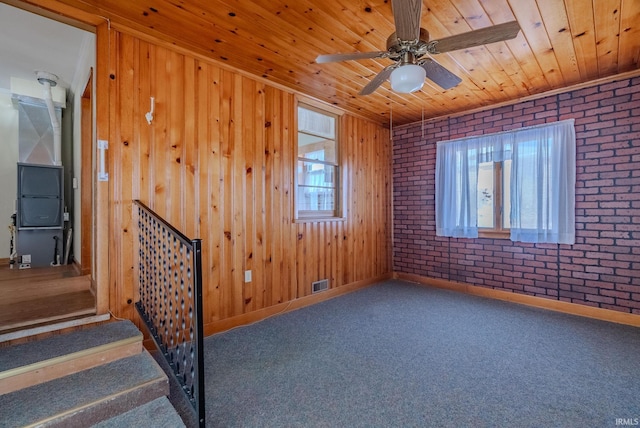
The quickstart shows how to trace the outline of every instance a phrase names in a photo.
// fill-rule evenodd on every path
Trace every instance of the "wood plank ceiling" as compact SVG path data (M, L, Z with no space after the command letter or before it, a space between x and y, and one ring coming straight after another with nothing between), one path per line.
M436 39L517 19L522 30L516 39L433 56L439 63L463 79L459 85L446 91L428 81L420 92L404 95L391 92L388 81L370 96L359 96L358 92L392 60L385 59L354 61L319 65L313 62L318 54L386 50L386 38L395 30L390 0L62 0L109 18L115 24L123 24L148 33L232 67L330 103L380 123L388 124L390 115L396 125L502 103L559 88L638 70L640 51L640 0L423 0L421 24Z

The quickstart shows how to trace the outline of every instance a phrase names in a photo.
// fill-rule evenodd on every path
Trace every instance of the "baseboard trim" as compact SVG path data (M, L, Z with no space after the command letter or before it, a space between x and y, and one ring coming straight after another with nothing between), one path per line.
M204 335L207 336L230 330L234 328L249 325L263 320L273 316L278 315L299 309L368 287L378 282L387 280L393 278L393 274L389 273L377 277L355 282L348 284L322 292L306 296L248 313L221 320L208 323L204 326Z
M399 279L434 287L484 297L526 305L559 312L637 327L640 327L640 315L620 312L608 309L599 308L573 303L493 289L476 286L469 284L440 279L426 277L413 274L399 273L394 273L393 277Z

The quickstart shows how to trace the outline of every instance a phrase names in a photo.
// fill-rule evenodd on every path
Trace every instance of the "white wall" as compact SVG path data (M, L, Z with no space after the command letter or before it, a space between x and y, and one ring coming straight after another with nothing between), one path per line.
M10 240L11 236L8 227L11 222L11 216L14 212L17 189L18 136L18 110L13 107L10 94L4 92L0 92L0 258L9 258L10 254Z

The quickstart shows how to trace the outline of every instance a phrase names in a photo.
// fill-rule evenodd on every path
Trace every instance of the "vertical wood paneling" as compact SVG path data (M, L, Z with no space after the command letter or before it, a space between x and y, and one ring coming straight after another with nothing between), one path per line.
M203 288L203 301L217 301L220 280L218 251L210 251L219 248L219 234L213 234L212 230L220 230L212 223L217 216L217 197L220 192L211 192L217 183L218 171L215 162L217 151L214 147L212 140L211 124L216 122L216 113L213 109L212 97L207 92L208 87L217 85L209 73L210 68L198 62L196 69L196 83L195 90L198 94L196 106L196 144L197 153L196 157L197 173L196 180L198 191L197 206L195 210L197 217L197 230L193 233L195 237L207 237L206 241L203 241L203 247L208 250L202 253L203 269L203 276L207 277L209 286ZM204 319L213 320L219 319L210 304L204 307Z
M256 212L254 193L255 188L254 175L254 145L256 141L253 129L255 124L255 113L253 100L257 97L254 93L254 82L244 79L241 92L243 100L241 118L243 119L241 128L242 134L244 164L243 169L245 175L243 179L241 195L244 203L243 208L244 230L243 249L243 271L253 271L254 267L253 261L254 243L257 238L255 232ZM243 292L244 307L243 311L247 312L255 309L255 287L256 281L252 281L244 284L244 294Z
M136 39L131 36L116 33L113 99L110 157L111 173L111 230L117 231L110 241L112 310L122 316L133 317L132 306L127 300L134 297L134 229L131 199L139 198L189 236L203 239L203 268L205 323L211 323L310 295L312 281L328 278L333 288L390 274L389 188L391 151L387 128L347 115L342 118L342 168L346 218L338 221L296 223L293 218L293 175L296 170L295 147L295 100L293 95L215 66ZM149 125L144 117L152 95L155 99L154 121ZM244 283L244 270L252 270L252 282Z
M275 219L280 218L276 212L279 206L274 200L274 184L276 181L276 174L274 170L275 148L275 137L272 128L275 119L276 99L271 88L265 88L265 115L263 124L265 132L265 144L263 164L264 166L264 198L265 220L266 225L270 228L271 233L263 235L263 240L265 247L265 256L264 261L265 265L263 282L265 290L265 307L273 304L274 300L276 284L280 284L279 278L280 266L277 260L279 260L277 251L276 242L281 242L281 231L280 224Z
M244 151L243 130L244 119L242 108L243 103L249 101L242 98L243 79L241 75L232 74L233 87L231 120L234 124L232 138L233 153L231 165L232 193L230 197L232 208L232 250L231 283L233 287L232 300L233 314L244 313L244 276L243 272L244 262L243 240L245 234L250 232L244 230L245 216L250 216L244 205L244 185L245 175L243 155ZM252 119L246 117L247 121Z
M117 114L121 114L120 119L113 122L113 130L121 137L116 141L110 141L108 152L119 161L110 162L110 184L112 196L112 216L119 226L111 229L123 239L110 241L111 260L115 259L120 268L116 275L111 275L110 281L113 291L111 305L115 312L121 316L133 317L133 307L126 302L135 296L133 285L133 250L131 205L122 202L132 199L132 185L131 176L126 172L132 170L132 158L129 143L133 140L134 128L133 118L135 111L133 91L126 91L118 90L115 99ZM136 78L134 77L135 55L137 44L132 38L118 33L116 40L118 51L117 63L118 71L115 75L115 84L116 88L129 87L134 87Z
M134 163L134 177L138 177L138 192L133 195L140 200L150 201L151 189L152 183L149 159L150 157L150 141L153 127L149 125L145 126L137 126L138 136L134 142L135 146L136 156ZM151 47L146 43L139 42L139 49L137 69L138 71L135 92L139 94L139 98L138 103L140 110L145 112L150 111L150 99L152 95L151 78L150 53Z
M233 124L230 119L232 92L232 75L223 70L220 74L221 95L220 100L220 153L221 157L220 174L220 211L222 231L224 238L220 248L221 254L221 274L219 310L221 319L228 318L233 312L233 282L229 273L232 262L233 251L232 244L233 240L231 219L232 215L232 204L231 195L233 191L231 175L232 144L230 140L233 134L232 130Z
M252 164L254 211L254 231L255 239L252 257L253 262L252 271L256 279L252 283L254 297L252 309L264 308L265 290L265 255L264 238L265 232L268 228L265 223L265 168L263 160L265 155L264 122L264 110L265 102L264 85L256 82L253 86L253 97L256 101L253 105L252 133L247 136L253 140Z
M210 150L207 155L210 163L209 170L209 194L210 202L208 207L203 207L211 221L210 234L200 236L209 241L202 246L211 254L212 266L207 271L211 272L211 277L215 282L213 291L211 280L208 280L208 287L204 287L212 292L212 297L206 301L217 302L211 306L212 320L224 318L220 305L224 295L222 285L226 279L223 269L225 265L224 250L227 240L227 235L224 228L224 186L222 166L222 162L225 157L223 151L223 142L221 125L222 121L222 103L221 99L222 77L221 70L202 64L201 66L209 70L210 77L213 87L209 87L208 83L199 91L210 96L209 109ZM202 112L205 117L207 112Z
M294 188L294 173L296 169L296 151L293 143L296 134L295 123L295 109L297 105L292 94L280 92L283 101L280 110L283 119L281 146L282 160L280 170L282 177L282 207L283 255L283 301L289 301L299 297L296 293L298 279L294 268L296 260L299 256L295 253L295 245L296 236L295 229L292 225L293 218Z
M199 183L197 180L197 167L198 155L196 137L196 124L197 112L196 108L200 95L197 89L196 61L192 59L186 58L184 64L184 88L183 92L184 102L184 108L183 113L184 119L184 140L182 158L181 163L184 164L181 180L186 191L182 191L184 202L181 207L181 215L184 219L184 231L187 236L192 237L197 236L197 224L199 216Z

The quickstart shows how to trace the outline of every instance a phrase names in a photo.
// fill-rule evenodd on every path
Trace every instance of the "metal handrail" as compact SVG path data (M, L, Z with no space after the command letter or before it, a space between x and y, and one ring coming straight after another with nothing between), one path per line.
M157 346L171 368L174 376L181 386L187 398L195 410L200 428L205 426L205 405L203 339L201 240L188 238L178 230L140 201L135 199L134 205L138 207L137 213L138 225L138 257L139 299L135 305Z

